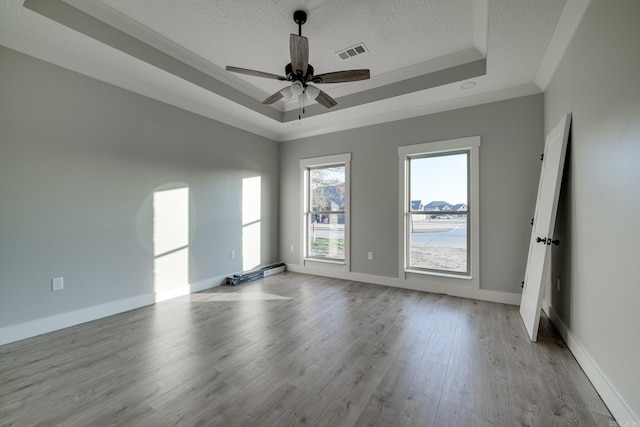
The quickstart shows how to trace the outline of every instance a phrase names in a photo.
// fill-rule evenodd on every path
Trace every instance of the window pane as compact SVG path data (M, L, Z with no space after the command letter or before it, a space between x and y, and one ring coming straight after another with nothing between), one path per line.
M309 211L343 211L345 204L345 165L322 168L310 169L310 194L311 192Z
M410 158L410 211L408 228L410 258L408 267L457 273L468 273L468 236L467 232L468 190L468 152L447 154L438 154L429 156ZM430 213L420 214L422 210Z
M344 213L338 214L323 214L325 215L313 214L309 215L309 221L307 225L308 245L308 256L338 259L344 259L345 255L344 250L345 242Z
M468 202L467 153L450 154L410 159L410 198L412 211L430 210L435 211L444 211L459 210L463 206L466 211Z
M469 217L465 214L445 213L436 215L416 214L410 214L410 267L463 273L468 273L467 225Z

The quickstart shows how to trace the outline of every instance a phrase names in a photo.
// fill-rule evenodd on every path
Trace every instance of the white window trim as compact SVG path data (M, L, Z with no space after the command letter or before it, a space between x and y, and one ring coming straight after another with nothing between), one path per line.
M300 160L301 178L301 199L302 203L301 210L301 238L300 242L301 254L302 259L305 266L324 267L329 267L332 265L343 268L345 272L350 270L350 171L351 153L345 153L333 155L302 159ZM308 168L336 165L339 164L345 164L345 212L344 216L345 236L345 257L344 261L331 259L308 258L306 251L307 234L306 220L307 198L308 178L309 180Z
M399 231L400 235L399 244L399 278L406 280L428 280L435 279L439 282L458 285L465 282L468 287L475 289L480 289L479 274L479 156L479 149L481 142L480 136L469 137L403 146L398 147L399 165ZM406 210L409 205L408 183L409 179L408 157L420 154L430 154L443 153L458 150L469 150L469 183L470 199L468 203L470 214L469 232L470 248L471 252L469 274L464 276L439 272L409 269L406 264L407 238L407 216Z

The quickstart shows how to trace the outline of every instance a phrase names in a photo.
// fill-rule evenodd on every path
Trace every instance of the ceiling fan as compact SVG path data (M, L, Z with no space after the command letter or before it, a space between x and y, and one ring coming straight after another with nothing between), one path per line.
M230 66L225 67L227 71L254 76L291 82L291 84L275 93L264 100L262 104L271 104L283 98L288 100L297 95L300 105L300 109L303 109L305 96L309 101L315 100L325 107L330 108L338 104L333 98L323 91L309 83L321 84L328 83L342 83L370 79L370 73L369 69L359 69L338 71L314 75L314 67L308 63L309 53L308 39L301 34L301 29L307 18L306 12L299 10L294 12L293 18L298 27L298 35L290 34L290 52L291 62L285 66L285 76L254 70Z

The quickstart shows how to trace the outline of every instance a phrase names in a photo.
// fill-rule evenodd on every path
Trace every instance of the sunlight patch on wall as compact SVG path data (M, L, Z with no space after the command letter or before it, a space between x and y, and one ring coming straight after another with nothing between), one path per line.
M261 176L243 179L242 202L242 223L243 227L242 240L243 272L252 269L260 265L261 259Z
M153 197L153 240L154 262L154 291L156 295L156 302L185 294L190 293L189 278L189 187L155 191Z

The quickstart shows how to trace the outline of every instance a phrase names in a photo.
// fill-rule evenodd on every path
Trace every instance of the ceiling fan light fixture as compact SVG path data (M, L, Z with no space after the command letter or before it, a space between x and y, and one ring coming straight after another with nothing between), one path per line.
M302 94L304 90L303 84L299 81L296 81L291 84L290 89L293 95L294 96L298 96Z
M316 99L320 92L318 88L308 85L305 90L305 94L308 100L312 101Z
M288 86L283 89L280 92L285 100L287 101L293 98L293 93L290 87Z

